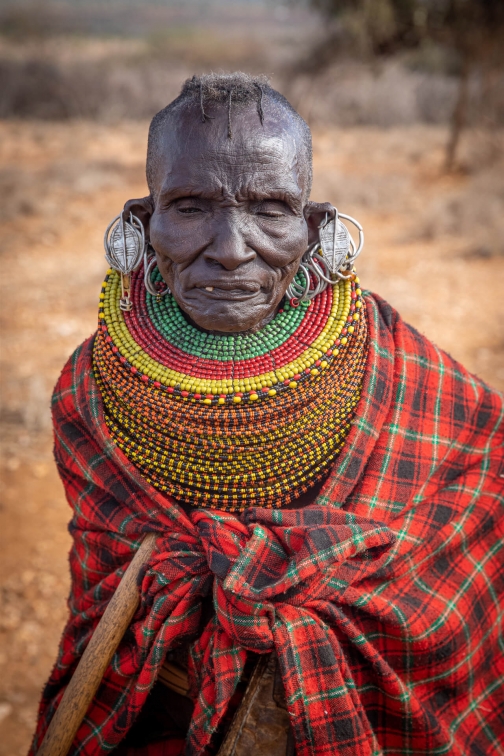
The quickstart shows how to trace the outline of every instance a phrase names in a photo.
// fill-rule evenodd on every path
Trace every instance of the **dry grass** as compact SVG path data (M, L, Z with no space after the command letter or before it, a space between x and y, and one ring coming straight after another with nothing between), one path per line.
M457 79L441 69L411 67L407 59L375 61L370 64L340 61L318 76L301 75L295 65L308 48L315 49L318 32L315 17L298 14L287 25L265 15L233 24L230 19L210 16L206 23L196 21L152 28L142 36L101 38L60 34L34 36L18 39L0 35L0 118L26 118L49 119L91 118L106 122L149 118L177 95L182 80L196 73L212 70L242 70L272 74L275 86L287 96L312 125L373 125L384 127L421 123L445 124L449 122L457 94ZM468 118L470 123L489 127L504 123L504 75L496 74L484 81L475 73L470 88Z

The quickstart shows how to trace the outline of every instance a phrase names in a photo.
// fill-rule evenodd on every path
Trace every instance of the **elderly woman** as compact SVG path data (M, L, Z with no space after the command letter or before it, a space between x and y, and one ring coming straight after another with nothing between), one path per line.
M358 249L333 205L311 202L311 137L306 123L264 79L237 74L192 78L175 101L155 116L150 127L147 163L148 197L130 201L106 237L109 269L100 295L98 331L68 360L53 398L56 460L73 513L70 612L56 665L43 694L34 753L87 643L145 533L156 532L156 546L140 580L141 603L74 740L71 754L205 755L216 753L257 660L268 655L277 668L274 694L261 697L265 720L286 708L280 728L249 727L247 753L358 756L389 754L502 754L503 647L498 602L504 579L502 529L503 482L503 399L414 330L383 300L362 290L353 265Z

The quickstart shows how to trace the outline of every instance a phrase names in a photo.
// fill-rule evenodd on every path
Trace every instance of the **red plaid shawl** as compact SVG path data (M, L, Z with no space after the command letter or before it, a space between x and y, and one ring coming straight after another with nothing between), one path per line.
M159 531L156 551L143 577L140 608L77 735L71 754L106 754L124 737L142 706L169 648L199 628L201 597L212 592L216 614L193 647L189 669L197 701L185 754L203 754L243 671L246 650L277 653L299 756L366 756L388 754L449 754L481 756L504 753L504 647L499 600L504 591L504 522L503 399L407 325L382 299L366 296L371 345L362 399L345 448L315 504L301 511L247 510L241 517L197 509L189 516L145 482L108 437L91 365L91 339L78 349L63 371L54 395L55 455L73 513L72 523L70 619L64 633L57 662L44 692L33 750L37 747L82 652L145 531Z

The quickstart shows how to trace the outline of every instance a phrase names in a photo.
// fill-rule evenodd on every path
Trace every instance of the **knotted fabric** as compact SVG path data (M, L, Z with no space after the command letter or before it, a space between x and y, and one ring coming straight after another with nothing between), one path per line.
M190 515L147 483L111 440L105 425L99 391L92 376L92 338L75 353L63 371L53 399L56 460L73 513L72 525L70 618L62 638L58 659L43 695L32 753L37 749L79 659L145 532L158 532L155 551L141 579L141 605L110 666L73 743L70 755L99 756L110 753L132 726L170 649L185 639L191 641L190 678L195 708L187 743L177 753L204 756L213 752L211 737L223 715L242 672L247 651L277 653L298 756L473 755L502 754L504 671L502 604L504 593L504 411L502 398L407 325L385 302L366 294L370 347L361 401L343 451L314 504L302 510L248 509L240 516L194 509ZM161 756L175 753L172 744L160 743L149 752ZM203 616L202 601L210 596L215 610L209 621Z
M241 520L229 514L197 510L191 517L191 526L158 539L156 553L142 582L143 618L132 627L141 653L148 659L140 677L142 687L150 685L160 655L180 639L193 637L200 625L201 598L212 592L215 614L192 649L190 671L196 703L186 754L201 754L222 717L244 669L247 650L259 653L277 652L299 754L320 753L331 729L336 734L343 696L345 717L350 715L363 746L359 752L372 754L369 725L354 690L348 686L336 632L328 630L328 621L346 631L335 610L338 603L345 604L344 593L349 586L372 576L383 562L385 552L395 539L388 527L332 508L316 507L300 512L291 511L276 513L266 509L249 509ZM148 635L144 634L147 616Z

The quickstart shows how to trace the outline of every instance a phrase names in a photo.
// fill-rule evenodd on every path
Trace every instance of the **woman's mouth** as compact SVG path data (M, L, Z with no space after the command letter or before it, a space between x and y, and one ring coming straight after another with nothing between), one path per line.
M246 282L221 282L210 285L200 286L196 286L195 290L203 292L205 297L209 295L211 299L231 300L238 301L248 299L255 296L260 292L261 288L258 284Z

